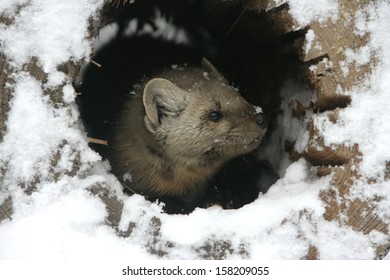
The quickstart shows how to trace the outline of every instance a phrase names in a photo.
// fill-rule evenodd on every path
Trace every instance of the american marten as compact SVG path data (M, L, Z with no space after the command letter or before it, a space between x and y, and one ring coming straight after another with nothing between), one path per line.
M173 66L146 80L137 88L126 102L113 134L109 157L113 170L134 192L144 195L153 200L157 199L166 203L176 202L186 212L203 205L208 189L209 181L225 162L237 156L251 152L258 147L267 129L267 123L259 107L250 104L241 97L237 89L231 86L209 61L203 59L201 67L189 67Z

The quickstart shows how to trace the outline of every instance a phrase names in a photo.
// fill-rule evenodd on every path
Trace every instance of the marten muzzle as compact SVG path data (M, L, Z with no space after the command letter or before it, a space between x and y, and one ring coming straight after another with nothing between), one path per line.
M233 118L231 118L232 128L228 132L223 147L221 147L221 155L225 154L227 156L231 158L237 156L251 152L259 146L267 130L268 122L264 114L260 113L251 112L244 116Z
M266 117L262 113L258 113L257 115L256 113L255 120L258 126L264 129L266 129L268 125L268 121Z

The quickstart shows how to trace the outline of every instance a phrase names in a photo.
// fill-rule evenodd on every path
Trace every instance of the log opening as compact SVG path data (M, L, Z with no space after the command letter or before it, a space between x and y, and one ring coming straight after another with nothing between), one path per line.
M123 6L108 5L103 10L101 28L96 40L105 43L96 45L94 56L90 59L95 63L86 65L81 84L75 84L76 90L81 93L78 100L82 117L90 137L105 140L110 138L110 130L115 126L116 118L123 102L134 84L155 71L174 65L199 63L202 57L207 57L216 67L234 86L239 88L241 94L248 102L262 107L269 120L268 136L263 141L265 146L276 146L280 155L285 148L282 142L275 144L271 136L277 128L281 101L280 92L287 78L298 81L304 78L303 64L298 57L305 31L282 28L277 23L278 18L285 16L288 7L284 5L266 11L262 10L258 11L258 7L241 1L137 1L130 3L125 1ZM213 180L222 196L227 196L229 207L238 208L255 200L260 192L265 193L268 189L279 177L279 167L281 159L269 152L264 153L257 151L229 162L226 166ZM90 145L105 158L107 151L107 146L92 144ZM235 197L240 197L240 201L231 206Z

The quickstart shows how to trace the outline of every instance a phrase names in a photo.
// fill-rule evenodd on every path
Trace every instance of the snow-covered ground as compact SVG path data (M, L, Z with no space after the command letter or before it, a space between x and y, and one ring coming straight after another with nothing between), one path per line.
M166 259L200 259L206 244L212 245L214 241L229 241L231 250L225 250L228 258L298 259L305 257L310 246L315 246L322 259L371 259L375 257L375 246L389 241L384 234L374 231L366 235L334 222L328 222L323 218L324 204L318 197L320 191L329 188L330 177L316 177L312 167L303 159L290 163L287 156L275 144L265 148L265 153L277 155L282 178L275 183L265 195L261 195L255 202L237 210L223 210L218 207L196 210L189 215L169 215L162 213L160 206L149 202L139 195L128 197L122 193L120 184L109 171L109 163L101 161L99 155L88 148L86 136L79 123L74 90L69 79L56 67L70 60L78 61L89 56L92 44L88 39L88 19L95 16L104 0L2 0L0 4L0 14L9 17L16 15L10 27L0 23L0 51L5 54L14 68L12 89L13 93L7 124L7 132L0 146L0 170L7 169L0 183L0 205L7 197L12 196L14 213L11 219L0 223L0 259L100 259L108 256L139 260L158 258L146 248L164 251ZM356 197L368 199L378 196L384 197L377 205L378 215L390 224L390 183L384 179L385 163L390 161L390 147L387 140L390 130L387 113L390 106L390 1L377 0L356 16L358 29L353 32L370 31L372 36L364 52L350 50L349 63L375 57L378 66L361 84L346 94L352 95L352 104L340 112L340 121L336 124L329 122L325 113L312 116L325 137L326 144L351 143L351 139L358 144L362 153L361 173L377 181L368 187L362 182L357 182L353 192ZM291 118L289 102L292 98L308 102L313 94L294 81L287 81L282 91L284 113L279 118L279 127L274 136L275 141L296 140L296 149L302 151L307 145L308 137L305 131L305 121ZM129 238L119 237L113 229L105 223L107 212L102 201L90 193L89 188L99 183L109 185L125 206L119 226L125 232L130 222L137 224ZM313 19L323 20L328 16L337 17L337 0L304 1L288 0L293 15L302 27ZM32 57L36 57L43 70L48 74L48 82L43 85L21 68ZM64 100L68 106L54 106L44 91L64 85ZM74 176L70 176L75 158L80 162L80 168ZM155 229L151 226L156 219L162 221L156 240ZM20 189L20 185L37 189L29 196ZM54 167L51 158L59 158ZM243 248L247 253L240 254Z

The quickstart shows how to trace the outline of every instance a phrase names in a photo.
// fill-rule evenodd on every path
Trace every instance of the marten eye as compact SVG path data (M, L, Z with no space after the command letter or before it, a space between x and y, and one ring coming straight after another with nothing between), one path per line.
M221 118L222 120L223 114L221 112L217 111L212 111L214 112L209 113L208 117L209 119L210 120L214 122L216 122L220 120Z

